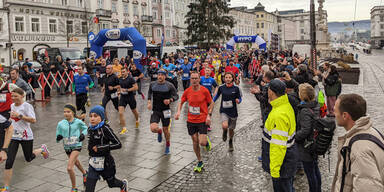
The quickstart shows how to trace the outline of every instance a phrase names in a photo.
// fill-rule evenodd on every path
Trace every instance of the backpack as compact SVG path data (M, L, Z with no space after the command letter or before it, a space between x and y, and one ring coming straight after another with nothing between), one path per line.
M313 115L314 115L313 119L314 121L312 125L314 129L313 138L310 139L312 140L306 140L304 144L304 148L310 151L312 154L317 155L325 155L327 151L329 151L332 141L335 129L336 129L336 125L334 117L326 117L324 118L316 117L312 109L309 108Z
M361 140L367 140L372 142L376 144L384 151L384 144L376 137L370 134L365 133L359 134L358 134L352 137L348 144L348 146L343 147L340 151L340 152L343 157L342 179L341 182L340 192L343 192L345 182L345 178L346 174L350 171L351 167L351 162L349 165L348 172L347 169L346 164L347 154L350 161L350 156L351 148L354 142ZM374 128L379 134L383 139L384 141L384 136L375 128Z

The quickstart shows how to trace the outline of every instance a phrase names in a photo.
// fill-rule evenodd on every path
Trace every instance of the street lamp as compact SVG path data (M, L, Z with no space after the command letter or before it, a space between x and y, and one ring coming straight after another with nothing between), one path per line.
M316 33L315 16L315 7L314 0L310 0L310 30L311 48L311 66L309 66L313 69L317 69L317 65L316 48Z

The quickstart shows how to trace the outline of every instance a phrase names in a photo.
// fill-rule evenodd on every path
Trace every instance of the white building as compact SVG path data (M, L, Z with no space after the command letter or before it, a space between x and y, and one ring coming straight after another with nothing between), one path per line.
M256 29L256 14L254 14L254 11L246 9L248 8L244 6L242 7L234 7L230 8L229 15L233 17L234 19L235 24L232 32L236 35L255 35L257 34Z
M3 6L8 8L9 12L9 19L6 17L0 17L4 20L9 20L10 28L4 26L5 21L2 26L5 33L1 33L1 41L9 42L5 34L9 31L11 46L5 51L9 53L4 55L2 49L1 58L5 57L7 61L10 57L10 62L3 62L7 65L15 61L27 58L36 59L38 48L47 47L75 47L81 50L87 46L88 23L92 14L89 7L91 0L8 0L4 2ZM0 12L5 15L5 11Z
M376 6L371 9L371 43L373 46L374 47L383 47L384 45L384 6Z
M0 0L0 65L7 65L10 63L9 58L9 50L7 47L9 41L8 24L8 14L7 16L8 11L7 10L4 6L4 0Z

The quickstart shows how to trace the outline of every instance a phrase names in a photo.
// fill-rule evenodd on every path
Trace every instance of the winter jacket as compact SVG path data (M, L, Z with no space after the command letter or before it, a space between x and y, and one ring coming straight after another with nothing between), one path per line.
M309 162L313 161L317 159L317 155L313 155L309 150L304 149L305 141L312 141L313 139L314 128L313 125L315 118L320 116L320 109L318 104L315 100L311 102L298 104L300 105L298 106L299 112L297 118L297 123L298 123L295 137L296 141L298 144L298 149L299 159L300 161Z
M14 83L12 80L8 80L8 83L12 83L16 84L19 88L23 89L26 93L26 95L32 93L32 89L31 88L26 81L25 81L20 77L17 79L16 80Z
M341 91L341 82L339 80L339 76L338 72L333 72L335 73L330 73L324 80L324 86L325 92L327 96L336 96L340 95Z
M262 166L265 171L271 174L272 178L289 178L294 176L296 172L297 154L297 148L294 137L296 129L296 124L294 112L288 100L288 96L286 94L270 102L272 106L272 110L269 114L263 131L262 142Z
M268 83L264 86L260 86L261 92L255 94L256 99L260 102L260 107L262 111L265 115L265 116L269 116L268 115L272 109L272 107L270 103L269 102L268 97L268 93L269 83Z
M365 140L359 140L353 144L350 155L350 160L347 159L347 171L349 171L346 175L345 179L344 192L360 192L364 191L375 192L384 191L384 151L376 144L371 141ZM372 123L370 117L362 117L356 121L354 126L342 136L338 138L338 158L335 175L333 181L331 191L334 192L339 192L341 185L343 162L343 158L340 152L341 148L348 145L351 138L357 134L366 133L370 134L378 138L384 144L384 140L376 130L372 128Z
M59 134L60 135L65 139L65 138L70 139L71 137L75 137L79 138L81 134L87 135L87 125L82 121L80 119L74 118L73 122L68 122L68 120L63 120L58 123L56 131L56 138ZM63 140L64 149L71 149L75 148L82 147L82 142L78 142L77 144L69 146L65 145Z

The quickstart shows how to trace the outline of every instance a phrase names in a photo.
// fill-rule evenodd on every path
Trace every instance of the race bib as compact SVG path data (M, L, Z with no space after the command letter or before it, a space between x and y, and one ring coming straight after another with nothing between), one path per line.
M233 103L231 99L230 101L223 101L223 108L232 108L233 107Z
M121 94L123 95L127 95L128 93L129 92L125 90L121 90Z
M200 115L200 107L195 107L189 106L189 113L193 115Z
M103 78L105 74L100 74L100 78Z
M116 91L115 93L113 93L111 94L111 98L114 99L118 97L118 95Z
M0 103L2 103L6 102L6 94L0 94Z
M163 112L164 118L167 118L165 119L171 118L171 110L170 109L168 110L164 110Z
M17 139L22 139L24 135L23 132L24 131L20 131L14 130L14 132L12 138Z
M189 73L183 73L183 77L189 77Z
M64 145L67 146L73 146L79 143L79 138L77 137L73 137L75 136L68 138L63 138Z
M158 76L159 75L155 74L154 73L153 78L157 78Z
M104 165L105 157L91 157L89 160L89 165L93 167L96 171L103 171L104 169Z

